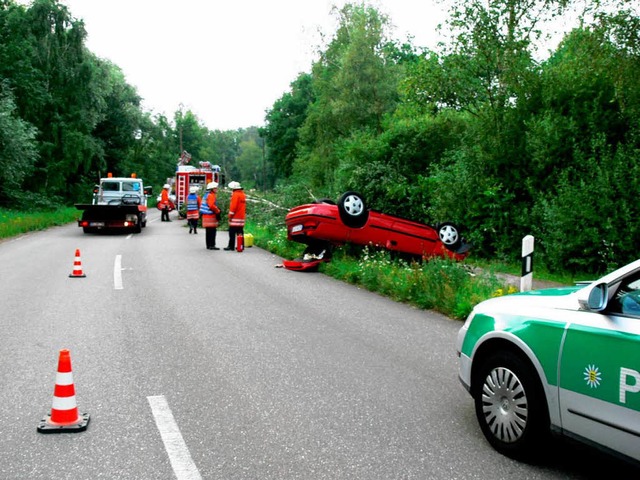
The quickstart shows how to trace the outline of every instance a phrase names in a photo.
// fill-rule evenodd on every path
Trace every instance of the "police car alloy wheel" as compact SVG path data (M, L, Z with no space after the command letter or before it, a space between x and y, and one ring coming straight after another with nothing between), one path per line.
M476 415L483 433L487 439L495 449L510 456L519 457L525 456L532 450L532 446L539 443L549 430L549 420L545 414L546 408L544 397L541 393L541 387L531 367L517 355L507 352L499 352L491 355L483 362L476 374L472 393L475 403Z

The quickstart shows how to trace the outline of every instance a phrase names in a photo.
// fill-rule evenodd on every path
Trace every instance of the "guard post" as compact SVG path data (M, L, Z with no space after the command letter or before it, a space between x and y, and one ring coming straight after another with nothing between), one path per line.
M522 239L522 267L520 287L520 291L528 291L532 289L533 269L534 236L528 235Z

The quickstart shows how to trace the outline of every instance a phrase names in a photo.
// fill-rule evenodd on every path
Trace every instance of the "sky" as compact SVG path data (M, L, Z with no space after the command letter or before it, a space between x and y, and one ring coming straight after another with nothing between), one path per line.
M330 14L333 6L340 7L348 2L341 0L61 0L69 9L73 17L84 21L88 36L85 45L97 56L110 61L121 68L129 84L135 87L142 98L144 109L173 119L174 111L190 109L209 130L230 130L264 125L265 114L282 95L290 90L290 85L301 72L310 72L320 41L319 30L332 37L336 30L335 18ZM446 19L446 11L441 2L433 0L370 0L369 4L388 16L394 28L393 37L404 42L410 35L414 46L435 48L440 39L435 28Z

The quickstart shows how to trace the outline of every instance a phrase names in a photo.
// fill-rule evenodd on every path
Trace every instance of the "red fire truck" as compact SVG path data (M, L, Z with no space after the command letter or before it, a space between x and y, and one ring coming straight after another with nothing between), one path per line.
M191 155L184 151L177 166L175 181L173 187L175 194L175 206L178 212L184 212L182 207L186 200L189 193L190 187L195 186L199 188L201 192L204 192L208 183L213 182L221 183L221 168L217 165L213 165L209 162L201 161L198 166L188 165L191 160Z

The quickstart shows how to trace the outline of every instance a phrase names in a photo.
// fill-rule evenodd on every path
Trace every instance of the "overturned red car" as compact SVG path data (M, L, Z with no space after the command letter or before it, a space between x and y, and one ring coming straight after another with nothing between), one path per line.
M294 270L307 270L316 267L319 263L329 260L332 247L346 244L367 245L386 249L404 256L425 259L437 257L461 260L467 257L471 246L461 237L456 225L447 222L432 226L368 209L362 196L356 192L350 191L343 194L337 203L325 199L292 208L285 217L288 239L302 243L308 246L302 259L285 262L284 267Z

